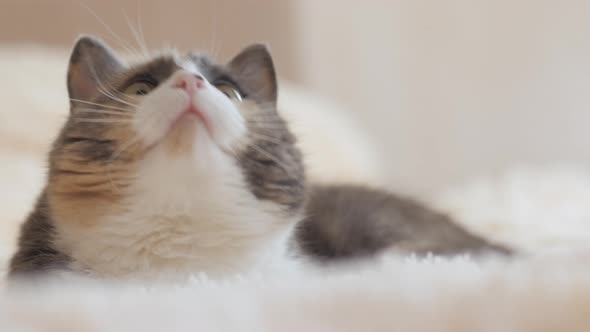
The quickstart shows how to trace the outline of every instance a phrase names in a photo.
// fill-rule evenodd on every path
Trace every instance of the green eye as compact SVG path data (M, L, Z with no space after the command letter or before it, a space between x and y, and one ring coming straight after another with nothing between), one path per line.
M124 93L128 95L136 95L141 96L146 95L153 90L155 86L153 84L146 82L142 81L140 82L136 82L132 84L125 89Z
M221 92L225 95L231 100L235 102L239 102L242 101L242 96L238 90L234 87L231 85L227 83L219 83L214 86Z

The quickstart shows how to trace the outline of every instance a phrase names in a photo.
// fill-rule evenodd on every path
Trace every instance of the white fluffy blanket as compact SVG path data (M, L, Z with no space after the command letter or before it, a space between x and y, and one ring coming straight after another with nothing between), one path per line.
M532 255L509 262L501 261L473 262L466 258L445 261L432 258L424 261L386 257L375 262L340 270L253 276L240 276L224 281L212 281L203 276L177 287L163 286L147 289L138 286L92 285L54 285L42 292L0 295L0 331L231 331L590 331L590 218L590 174L586 169L567 166L539 168L518 167L501 174L480 178L436 196L432 203L452 214L472 230L522 249ZM43 181L43 162L46 149L67 113L64 76L66 56L63 51L24 47L0 49L0 101L0 164L0 263L3 267L14 248L18 224L28 211ZM312 178L328 181L378 182L382 174L377 151L371 141L355 125L355 121L332 104L283 83L281 107L302 139L302 146L307 156Z

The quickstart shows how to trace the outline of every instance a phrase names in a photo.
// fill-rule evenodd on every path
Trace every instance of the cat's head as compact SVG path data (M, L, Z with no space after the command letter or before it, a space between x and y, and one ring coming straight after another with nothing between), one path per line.
M300 153L295 144L295 138L277 111L277 81L271 57L266 47L258 44L247 47L226 64L219 64L204 55L193 53L182 55L172 51L166 51L141 63L129 65L104 43L92 37L80 37L75 45L70 60L67 82L71 108L69 118L50 155L50 193L59 203L59 211L70 211L70 218L84 219L99 214L97 210L105 202L117 202L134 190L162 190L164 198L167 190L182 191L180 182L177 188L164 188L166 180L184 182L193 187L200 184L190 182L201 174L205 176L201 181L244 181L229 185L246 186L251 194L259 200L278 206L286 214L300 213L304 199L304 171ZM138 186L139 181L154 182L154 187ZM206 179L207 174L223 174L221 179ZM237 169L241 174L227 174ZM202 195L218 195L202 191ZM221 170L216 173L209 170Z

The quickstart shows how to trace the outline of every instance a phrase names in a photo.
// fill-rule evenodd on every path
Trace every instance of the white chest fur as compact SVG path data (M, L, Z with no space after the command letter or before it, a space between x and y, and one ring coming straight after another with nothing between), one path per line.
M215 276L246 272L255 269L274 268L289 261L287 250L289 240L296 220L284 217L279 205L258 200L247 187L242 172L231 157L218 150L209 150L207 155L199 154L200 161L188 160L194 156L178 159L165 158L164 151L154 151L143 165L126 201L122 202L124 212L101 217L97 225L87 228L72 226L61 226L58 230L59 244L73 259L72 267L105 277L154 278L163 278L202 272Z

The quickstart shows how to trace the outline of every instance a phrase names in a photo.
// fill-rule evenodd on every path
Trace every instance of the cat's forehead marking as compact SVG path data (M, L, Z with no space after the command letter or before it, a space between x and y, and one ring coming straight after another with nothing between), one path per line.
M174 56L167 55L163 55L155 58L145 63L139 64L131 68L131 70L127 72L127 77L132 77L138 74L144 73L152 76L159 81L164 80L170 76L174 72L179 68Z
M177 65L181 68L185 70L194 74L203 74L201 68L194 62L187 58L182 58L184 59L177 59Z

